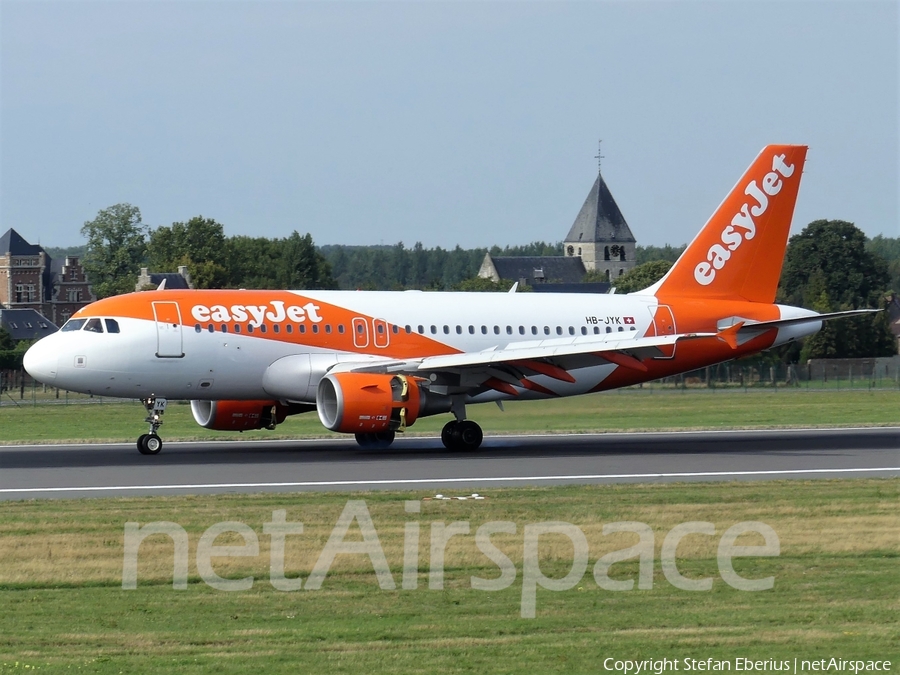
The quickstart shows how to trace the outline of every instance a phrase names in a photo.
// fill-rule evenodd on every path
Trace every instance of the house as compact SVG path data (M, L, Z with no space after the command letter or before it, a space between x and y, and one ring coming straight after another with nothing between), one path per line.
M495 280L508 279L537 287L543 284L580 284L587 272L598 271L610 284L636 265L636 241L598 168L597 177L565 239L563 256L518 257L485 255L478 276ZM601 288L594 286L590 292L607 292L608 284ZM569 286L564 292L574 292Z
M30 244L12 228L0 237L0 308L11 310L35 310L55 324L61 325L77 310L96 300L78 257L69 256L61 264L53 260L40 245Z
M135 287L135 291L150 290L158 288L163 281L165 281L165 289L171 290L180 289L193 289L192 281L187 266L179 266L177 273L150 273L146 267L142 267Z
M25 340L36 340L56 332L59 328L34 309L0 309L0 324L9 334L14 341Z

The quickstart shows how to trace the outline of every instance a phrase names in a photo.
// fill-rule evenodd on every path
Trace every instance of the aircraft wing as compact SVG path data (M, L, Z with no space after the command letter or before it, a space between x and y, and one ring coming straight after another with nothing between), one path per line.
M509 385L539 390L544 389L526 379L533 375L545 375L560 381L575 382L567 368L599 364L606 362L643 371L648 370L641 360L648 357L663 356L680 341L716 337L717 333L692 333L661 336L624 338L619 334L613 334L512 342L480 351L435 356L404 360L387 360L376 362L345 362L339 364L329 372L361 372L414 375L439 383L451 376L452 385L467 390L485 387L516 394Z

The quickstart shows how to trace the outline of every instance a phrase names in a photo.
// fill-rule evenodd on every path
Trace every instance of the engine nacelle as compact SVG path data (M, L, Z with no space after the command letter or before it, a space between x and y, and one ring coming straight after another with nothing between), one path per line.
M348 433L371 433L400 430L412 425L419 416L423 394L414 379L403 375L393 375L345 372L329 374L322 378L317 388L316 403L319 417L323 425L330 430Z
M288 413L288 408L275 401L256 400L250 401L221 401L191 400L191 408L194 419L201 426L209 429L233 431L240 431L267 428L274 429L277 424L283 422Z

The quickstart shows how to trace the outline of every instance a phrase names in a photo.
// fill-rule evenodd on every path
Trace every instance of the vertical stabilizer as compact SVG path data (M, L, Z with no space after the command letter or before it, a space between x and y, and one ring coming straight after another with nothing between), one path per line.
M807 150L807 146L787 145L770 145L763 150L664 278L646 291L662 299L672 297L699 297L713 299L742 299L753 302L770 303L774 302Z

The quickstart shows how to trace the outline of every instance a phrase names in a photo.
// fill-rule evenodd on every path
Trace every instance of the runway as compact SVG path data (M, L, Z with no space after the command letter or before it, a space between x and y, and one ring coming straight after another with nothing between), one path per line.
M884 477L900 475L900 428L861 428L855 429L637 433L615 434L529 435L488 437L476 453L450 453L437 438L400 438L387 450L362 450L352 439L323 440L196 442L167 442L160 456L141 456L133 444L0 446L0 499L69 498L177 494L196 494L325 490L360 491L378 489L447 492L474 491L503 486L686 481Z

